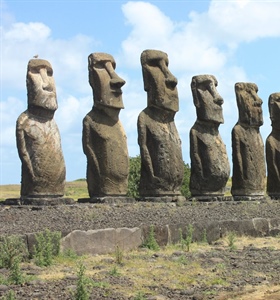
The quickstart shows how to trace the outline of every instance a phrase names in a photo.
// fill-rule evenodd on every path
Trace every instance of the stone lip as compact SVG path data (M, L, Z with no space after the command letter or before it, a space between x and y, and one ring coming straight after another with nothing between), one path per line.
M135 199L131 197L121 196L106 196L102 197L98 197L84 198L80 198L78 199L78 203L96 203L94 204L101 203L109 204L128 203L134 203L135 201Z
M179 196L175 195L177 196L161 196L157 197L155 196L147 197L149 196L141 197L137 198L136 200L140 202L160 202L167 203L174 202L178 204L179 203L184 203L186 200L187 199L183 196Z
M2 202L0 202L0 205L26 205L41 206L45 206L64 205L69 205L74 204L76 203L74 199L70 198L58 197L25 197L23 198L9 198Z
M266 201L271 198L268 197L263 195L247 195L243 196L239 195L237 196L233 196L233 200L236 201Z
M227 201L232 201L233 199L233 197L231 196L215 195L209 195L207 196L195 196L190 198L189 200L192 201L200 201L205 202L222 201L220 202Z

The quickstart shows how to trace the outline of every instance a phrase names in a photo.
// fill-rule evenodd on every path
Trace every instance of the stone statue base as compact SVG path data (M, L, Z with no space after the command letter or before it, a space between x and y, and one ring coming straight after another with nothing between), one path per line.
M209 202L220 201L218 202L232 201L233 199L233 197L231 196L227 196L211 195L205 195L201 196L194 196L188 199L191 201Z
M280 194L269 194L270 199L273 200L280 200Z
M113 204L130 203L134 203L135 201L135 199L130 197L122 196L106 196L102 197L98 197L84 198L80 198L78 199L78 203L98 203Z
M168 203L172 202L175 203L182 203L186 202L186 198L185 197L180 195L181 196L175 195L177 196L151 196L149 197L145 196L137 198L136 200L140 202L152 202L161 203L159 202Z
M71 198L57 197L25 197L23 198L9 198L4 201L0 203L4 205L25 205L42 206L46 206L65 205L69 205L74 204L77 202L75 200Z
M257 195L243 196L239 195L237 196L233 196L233 200L236 201L268 201L266 200L270 199L270 197L263 195Z

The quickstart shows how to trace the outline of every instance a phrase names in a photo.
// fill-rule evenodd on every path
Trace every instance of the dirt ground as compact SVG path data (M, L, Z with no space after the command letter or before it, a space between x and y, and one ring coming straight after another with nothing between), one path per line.
M178 248L170 249L162 249L157 252L149 251L142 249L135 253L124 253L124 264L116 266L113 255L108 257L101 256L85 260L87 275L92 281L90 288L90 299L148 300L187 299L197 300L202 299L224 300L228 299L259 300L273 300L280 299L280 237L263 237L261 242L257 239L236 242L237 249L230 249L226 240L219 240L211 245L193 245L190 252ZM152 224L157 225L188 223L200 221L239 220L255 218L278 218L280 214L280 203L275 201L271 201L264 203L193 203L180 207L165 203L159 204L148 203L120 205L113 206L100 204L45 207L13 207L0 205L0 235L22 234L41 231L47 228L53 231L69 232L76 229L84 230L104 228L133 227ZM24 274L36 277L21 286L0 284L0 297L4 297L12 289L15 293L16 299L47 299L72 299L77 283L77 269L75 264L57 262L53 267L45 268L39 268L31 263L22 266ZM8 271L0 268L0 275L5 276Z

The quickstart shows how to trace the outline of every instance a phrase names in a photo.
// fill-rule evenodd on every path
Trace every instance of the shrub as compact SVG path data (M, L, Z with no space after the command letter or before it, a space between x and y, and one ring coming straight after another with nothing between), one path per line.
M121 265L123 262L123 251L119 246L118 244L115 248L115 259L117 264Z
M19 285L20 284L24 283L24 277L22 272L20 268L20 264L19 257L16 257L13 261L12 265L10 269L9 280L10 283Z
M184 163L184 174L183 181L181 189L181 192L184 197L189 198L191 195L189 187L190 179L191 170L189 164Z
M232 251L236 249L236 244L235 246L236 238L236 234L233 232L229 232L228 235L227 239L229 248L231 249L229 250L233 250Z
M24 259L22 258L27 258L27 249L22 239L18 236L12 235L13 236L8 236L3 238L0 242L0 268L4 267L10 269L12 266L15 259L18 259L20 263Z
M144 242L143 247L145 247L152 250L157 251L160 249L160 248L155 238L154 227L155 226L151 225L150 228L149 234L147 240Z
M192 242L193 236L193 226L190 224L187 229L186 238L183 237L182 229L180 227L179 231L180 239L180 244L183 250L186 246L188 253L190 250L190 246Z
M48 229L47 229L43 232L37 233L35 236L36 241L36 245L34 247L34 252L35 264L39 266L47 266L51 265L54 257L55 256L59 255L60 249L60 243L61 233L59 232L52 232Z
M139 197L139 185L140 181L141 163L141 159L139 155L135 157L130 157L129 175L128 180L128 194L126 194L130 197L136 198Z
M13 290L10 290L7 294L2 297L1 300L16 300L15 294Z
M79 262L77 276L78 274L77 290L76 288L75 298L73 299L78 300L88 300L89 298L88 285L88 281L86 276L85 275L85 271L86 269L83 263L81 262Z

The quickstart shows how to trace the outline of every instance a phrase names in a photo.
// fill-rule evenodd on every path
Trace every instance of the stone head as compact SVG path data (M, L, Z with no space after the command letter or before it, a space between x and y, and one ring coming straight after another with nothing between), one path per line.
M120 109L124 108L122 97L122 92L121 88L126 82L115 73L116 64L114 58L110 54L102 53L93 53L88 56L89 83L92 88L94 97L94 106L102 106L110 108Z
M238 108L239 114L239 122L248 126L254 127L258 127L263 125L262 104L263 103L260 97L257 95L258 89L257 85L253 83L239 82L235 84L235 90Z
M218 84L217 79L212 75L199 75L192 77L191 88L193 97L193 101L196 108L197 116L197 120L204 121L219 124L224 123L223 115L222 110L223 99L218 92L216 88Z
M278 129L280 129L280 93L274 93L269 96L268 106L269 108L270 118L272 123L272 127Z
M27 69L27 74L26 81L27 85L28 107L39 107L54 112L58 107L57 101L56 94L55 82L53 76L53 70L51 65L48 61L41 59L31 59L28 64Z
M177 88L177 80L175 76L169 71L168 66L169 63L167 54L161 51L155 50L144 50L141 55L141 61L144 84L144 89L148 94L148 106L154 106L162 109L169 110L176 113L179 109L178 95Z

